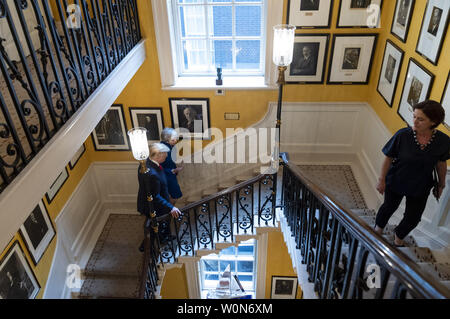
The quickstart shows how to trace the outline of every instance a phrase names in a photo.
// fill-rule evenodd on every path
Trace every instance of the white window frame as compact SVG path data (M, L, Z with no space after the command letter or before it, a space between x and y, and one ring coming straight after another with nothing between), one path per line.
M200 289L202 296L202 298L206 297L206 294L209 289L203 287L205 283L204 282L204 278L207 273L218 274L220 280L220 275L223 271L220 270L220 261L233 261L235 264L235 271L231 271L232 275L237 274L239 279L239 275L246 275L249 273L240 273L237 269L239 261L253 261L253 268L251 272L251 276L253 277L253 286L251 290L246 290L246 294L251 294L255 299L256 295L256 291L258 274L257 272L258 256L257 254L258 242L255 238L254 241L251 245L254 247L253 255L238 255L238 246L234 246L235 248L235 253L232 255L227 255L219 256L219 254L213 254L202 257L199 262L199 271ZM218 271L210 272L205 273L202 268L201 264L203 260L216 260L218 263ZM247 243L243 242L241 244L245 245Z
M155 34L160 70L162 89L168 90L217 88L222 89L276 89L276 68L272 61L273 26L282 23L283 5L279 0L267 0L267 5L266 28L265 35L266 35L264 76L223 76L223 86L217 86L215 83L216 76L178 76L178 68L175 56L176 50L174 35L171 31L173 25L171 9L171 0L152 0L152 6Z

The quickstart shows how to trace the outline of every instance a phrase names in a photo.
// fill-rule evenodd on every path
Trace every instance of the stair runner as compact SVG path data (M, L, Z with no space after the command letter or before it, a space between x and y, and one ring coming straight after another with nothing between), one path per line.
M84 282L79 294L78 298L134 298L138 297L143 254L139 252L137 248L143 239L143 229L144 217L137 215L111 214L98 240L84 272ZM312 181L371 226L373 226L376 212L367 208L366 204L349 165L298 165L305 176ZM450 288L450 264L447 260L443 262L435 257L433 251L426 247L418 247L416 242L412 236L406 236L405 241L405 247L398 249L414 261L418 263L421 268ZM179 207L210 194L207 190L177 203ZM393 243L393 225L388 225L385 229L383 237ZM223 183L216 188L222 189ZM236 183L242 180L236 177Z

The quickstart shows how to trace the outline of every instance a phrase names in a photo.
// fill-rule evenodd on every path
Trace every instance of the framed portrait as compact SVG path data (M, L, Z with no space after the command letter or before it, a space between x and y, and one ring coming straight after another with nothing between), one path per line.
M337 25L338 28L356 27L363 28L379 28L380 26L381 9L382 5L382 0L341 0L340 5L338 16Z
M391 41L387 40L384 52L384 56L382 64L378 81L377 91L384 99L389 106L392 107L392 102L395 95L398 79L399 74L403 60L404 52L399 48Z
M296 299L298 283L298 277L282 276L272 276L271 299Z
M296 34L295 39L293 53L293 59L286 72L286 81L293 83L323 83L324 79L325 65L326 57L328 50L329 34Z
M0 299L34 299L40 290L40 286L20 246L18 241L15 241L4 257L0 262Z
M429 97L434 78L434 75L427 70L414 59L410 58L408 65L407 73L404 85L399 107L397 112L400 116L409 126L413 126L413 111L412 106L425 100Z
M55 231L49 216L42 200L41 200L28 217L20 228L20 232L26 244L35 265L37 264L55 235Z
M210 135L209 131L210 127L209 110L209 98L169 98L169 102L173 127L179 131L179 135L184 138L199 139L210 139Z
M429 61L435 65L437 65L443 41L444 40L448 25L449 15L450 1L446 0L428 0L423 19L418 41L416 48L416 52L420 54Z
M332 10L333 4L333 0L288 0L287 24L295 25L298 28L329 28L331 23Z
M123 114L123 109L122 105L112 105L97 125L93 131L92 136L94 143L95 150L99 151L106 150L129 150L129 145L126 126Z
M49 204L50 204L57 194L61 188L62 186L68 178L68 171L66 166L64 169L59 175L50 187L46 194L46 197Z
M410 25L411 19L415 4L415 0L397 0L394 14L391 27L391 33L396 37L403 42L406 42Z
M70 161L69 164L70 169L72 170L75 166L78 161L84 153L86 149L85 148L84 143L83 143L74 155Z
M329 68L327 83L330 84L367 84L368 82L374 52L377 38L377 34L367 34L363 35L359 34L346 34L344 35L334 35L331 54L331 64Z
M163 122L162 108L154 107L147 107L143 108L139 107L129 107L130 115L133 127L142 127L147 129L147 139L150 144L160 142L160 134L164 127L163 126L164 120Z
M450 130L450 91L449 86L450 73L449 73L443 94L441 99L441 103L445 111L445 115L444 124L446 127L446 128Z

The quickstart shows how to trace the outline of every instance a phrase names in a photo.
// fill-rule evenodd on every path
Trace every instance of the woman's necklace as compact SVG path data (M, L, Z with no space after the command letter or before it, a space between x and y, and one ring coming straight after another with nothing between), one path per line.
M433 130L432 133L431 137L429 138L427 142L423 143L420 143L418 140L417 136L417 132L414 130L413 129L414 139L416 143L420 148L422 150L424 150L427 146L431 144L434 139L436 132L436 130Z

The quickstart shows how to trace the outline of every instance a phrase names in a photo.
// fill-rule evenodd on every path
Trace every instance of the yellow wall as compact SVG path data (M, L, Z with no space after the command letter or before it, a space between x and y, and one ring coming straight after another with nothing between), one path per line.
M161 295L162 299L187 299L189 298L187 281L185 273L185 267L183 264L181 268L176 268L168 269L165 274L161 288Z
M267 252L266 277L266 287L265 298L269 300L271 295L272 281L272 276L287 276L296 277L297 275L293 268L291 259L285 243L281 231L275 232L269 232ZM298 286L296 299L302 299L302 291L300 286Z
M429 98L440 102L442 97L450 67L450 61L448 53L450 49L450 32L447 32L440 55L437 67L428 61L415 51L421 29L422 18L423 18L427 1L425 0L416 0L406 44L390 33L391 25L395 9L395 1L384 1L383 3L382 27L381 29L373 65L373 71L370 80L368 101L378 115L389 130L393 133L399 129L406 126L406 124L397 113L406 76L408 65L408 61L412 57L422 65L435 76L435 77ZM404 51L404 57L395 94L392 105L392 108L388 105L377 91L378 81L385 45L387 39L391 40L397 46ZM450 134L450 131L442 125L437 128L447 134Z
M34 265L33 261L19 232L17 232L11 241L0 255L0 261L5 256L9 249L15 242L17 240L24 252L30 266L41 288L36 298L38 299L42 298L45 286L47 281L56 247L56 239L58 235L54 221L84 175L91 163L87 150L81 157L72 170L67 166L69 176L50 204L49 205L44 195L43 201L55 229L56 234L36 266Z

